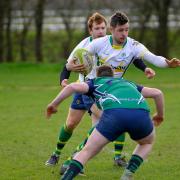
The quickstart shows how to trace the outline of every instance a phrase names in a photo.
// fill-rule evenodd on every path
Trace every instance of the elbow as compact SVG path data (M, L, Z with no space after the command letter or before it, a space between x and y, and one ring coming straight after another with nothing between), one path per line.
M154 98L163 97L163 92L161 90L157 89L155 89Z

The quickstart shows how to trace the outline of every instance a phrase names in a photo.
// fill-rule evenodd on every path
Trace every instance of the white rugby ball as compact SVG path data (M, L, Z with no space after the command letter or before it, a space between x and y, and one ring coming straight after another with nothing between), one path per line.
M73 57L75 60L75 64L82 65L80 64L84 64L85 66L85 71L82 73L85 75L89 74L91 71L93 67L93 58L87 50L83 48L80 48L78 49L74 52Z

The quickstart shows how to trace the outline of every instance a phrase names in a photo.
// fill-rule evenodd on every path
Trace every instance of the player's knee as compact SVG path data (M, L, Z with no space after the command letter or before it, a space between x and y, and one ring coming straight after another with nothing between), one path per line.
M67 128L71 130L75 129L78 124L79 124L79 120L75 118L68 118L66 122L66 124Z

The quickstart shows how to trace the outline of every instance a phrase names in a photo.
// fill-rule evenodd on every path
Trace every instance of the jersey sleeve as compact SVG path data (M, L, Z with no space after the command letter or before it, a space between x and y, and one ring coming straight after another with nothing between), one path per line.
M141 93L141 92L144 87L140 85L136 85L138 91Z
M141 59L135 59L133 62L134 66L139 69L143 71L144 72L146 68L147 67Z
M168 65L165 60L167 58L160 56L158 56L149 51L145 46L137 41L134 40L132 44L132 46L135 58L139 58L148 62L158 67L164 68L169 66Z
M136 83L129 81L128 80L129 83L141 93L141 92L144 87L144 86L136 84Z
M66 67L66 64L63 69L60 73L60 74L59 78L60 76L59 81L61 86L62 81L65 79L69 79L71 71L68 71Z

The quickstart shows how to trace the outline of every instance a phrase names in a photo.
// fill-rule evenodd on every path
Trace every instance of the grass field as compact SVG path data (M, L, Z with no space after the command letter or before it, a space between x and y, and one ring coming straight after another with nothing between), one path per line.
M47 105L50 101L59 92L59 73L60 65L56 64L44 64L40 65L26 64L0 64L0 180L54 180L59 179L59 166L68 156L80 141L86 134L86 132L91 125L90 119L87 115L76 130L73 136L63 151L59 164L55 168L46 167L44 164L54 150L60 126L64 123L66 117L69 104L71 99L69 99L60 106L58 114L54 115L51 120L46 120L44 116L44 112ZM155 144L152 152L143 165L135 175L135 179L140 180L171 180L180 179L180 144L179 140L180 134L180 83L179 79L180 75L180 69L156 69L156 77L152 80L147 80L142 73L134 68L130 68L126 75L126 78L147 86L160 88L164 92L166 109L165 120L161 127L157 128L157 135ZM75 179L98 180L111 180L118 179L124 170L113 166L113 146L111 142L105 149L85 166L86 177L78 177ZM131 141L127 134L127 139L124 151L128 159L136 143ZM154 105L152 101L149 102L152 108L152 115L154 111ZM76 73L74 75L71 81L75 80Z

